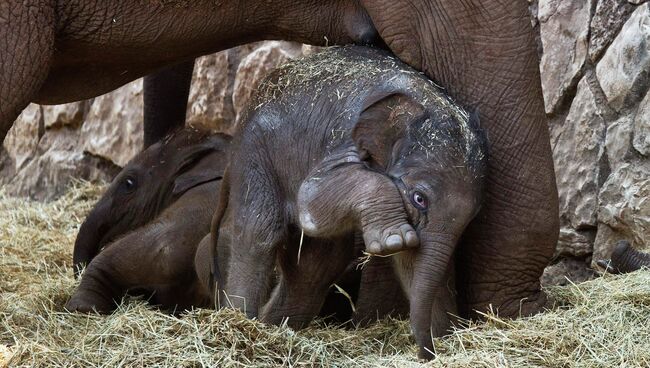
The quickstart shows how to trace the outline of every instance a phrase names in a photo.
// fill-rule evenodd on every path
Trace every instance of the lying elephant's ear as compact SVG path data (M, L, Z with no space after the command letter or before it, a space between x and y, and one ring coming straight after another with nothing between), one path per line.
M371 95L366 102L352 132L352 138L360 152L361 158L379 167L386 168L393 152L396 143L404 134L409 123L423 114L424 108L410 97L400 93Z
M205 141L184 152L183 162L179 165L179 169L173 185L173 195L177 196L196 186L215 180L220 180L223 176L228 157L228 150L231 137L223 135L213 135Z

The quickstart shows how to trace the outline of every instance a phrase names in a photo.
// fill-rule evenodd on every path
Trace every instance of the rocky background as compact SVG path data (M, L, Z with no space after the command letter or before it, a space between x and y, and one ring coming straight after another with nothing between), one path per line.
M545 276L547 283L562 283L567 273L575 282L590 276L586 266L594 260L607 257L616 241L625 238L638 247L650 247L650 94L650 5L644 0L529 0L532 24L539 33L540 70L559 190L562 227L555 260ZM30 105L23 113L0 148L0 184L11 194L49 200L61 194L72 179L108 180L142 148L142 81L138 80L113 92L88 101L56 106ZM265 42L244 46L200 58L196 65L187 113L188 124L205 126L218 131L232 132L243 107L260 79L277 64L313 51L311 47L285 42Z
M561 266L576 269L583 263L594 263L596 259L608 258L617 240L627 239L640 248L650 248L650 96L648 92L650 81L650 4L643 0L540 0L531 2L532 23L539 30L541 59L540 66L546 113L548 117L559 195L561 230L556 255Z

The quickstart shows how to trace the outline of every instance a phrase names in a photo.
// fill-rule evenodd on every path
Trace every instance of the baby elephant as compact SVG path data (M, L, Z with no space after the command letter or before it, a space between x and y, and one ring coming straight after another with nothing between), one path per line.
M448 312L455 313L455 299L450 292L452 258L456 245L466 226L479 210L486 169L487 144L475 118L453 103L436 85L421 74L382 51L353 46L331 49L284 65L269 75L261 85L234 140L231 162L224 179L221 204L215 215L212 228L217 257L213 270L222 305L231 305L270 323L279 323L286 317L290 326L301 327L316 314L323 302L328 287L338 279L354 256L354 232L361 234L367 253L384 255L399 252L393 258L395 268L410 302L411 325L422 356L430 356L433 336L444 335L450 324ZM277 263L280 273L279 282L269 297L273 270Z
M208 288L210 273L210 241L209 224L218 203L218 195L231 137L223 135L210 136L202 132L185 129L152 146L134 158L117 177L81 226L74 249L75 274L88 264L79 288L66 306L68 310L86 312L95 311L107 313L114 309L116 302L127 292L140 292L150 296L150 302L169 310L178 310L211 306ZM384 262L371 262L361 275L354 262L348 266L349 271L339 283L357 306L357 313L352 317L349 300L335 292L330 292L326 304L320 312L321 316L333 316L336 322L343 322L353 317L357 322L368 322L377 316L403 312L403 301L395 281L386 274ZM375 285L380 285L379 292L373 292ZM385 295L392 296L387 300L381 300Z
M140 291L152 296L152 302L169 309L208 305L210 298L207 290L199 280L195 269L209 276L209 255L197 251L200 241L210 230L210 222L216 206L231 137L223 135L213 135L186 127L136 155L115 179L82 225L75 244L73 260L76 274L87 265L79 286L66 306L69 311L89 312L94 310L105 313L112 311L121 297L128 291ZM198 263L195 267L195 254Z

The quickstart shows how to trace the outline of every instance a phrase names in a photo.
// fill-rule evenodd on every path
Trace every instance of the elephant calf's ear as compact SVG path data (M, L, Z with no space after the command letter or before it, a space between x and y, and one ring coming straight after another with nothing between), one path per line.
M185 152L180 164L178 173L174 181L173 190L173 195L177 196L196 186L210 181L222 179L226 164L231 137L220 134L209 137L205 142L192 147Z
M193 167L180 175L174 180L173 195L177 196L182 194L188 190L199 185L212 181L222 179L223 175L223 166L215 163L215 161L225 160L225 156L215 153L214 154L206 156ZM221 156L217 158L210 156Z
M404 133L409 123L423 114L424 108L411 98L403 94L384 94L369 97L368 101L365 105L352 132L352 138L360 152L361 157L382 168L387 168L395 143Z

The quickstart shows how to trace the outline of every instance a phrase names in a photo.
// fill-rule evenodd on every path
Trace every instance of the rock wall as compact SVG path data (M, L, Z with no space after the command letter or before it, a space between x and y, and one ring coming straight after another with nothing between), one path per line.
M642 0L539 0L532 3L533 23L539 31L541 58L540 67L545 105L548 116L560 202L561 230L557 251L559 257L585 260L589 262L608 257L617 240L626 238L639 248L650 248L650 96L648 92L650 84L650 4Z
M562 228L557 250L558 266L577 271L580 264L608 256L617 239L626 238L639 247L650 247L650 98L647 93L650 82L650 5L643 0L530 0L532 26L539 32L540 67L545 105L548 116L559 191ZM0 183L11 193L49 199L61 193L72 176L87 179L109 179L119 166L123 166L142 147L142 82L136 81L114 92L88 101L58 106L29 106L23 113L0 149ZM259 80L277 64L309 52L310 47L284 42L266 42L236 48L199 59L195 69L187 114L189 124L205 126L218 131L232 132L237 118Z

